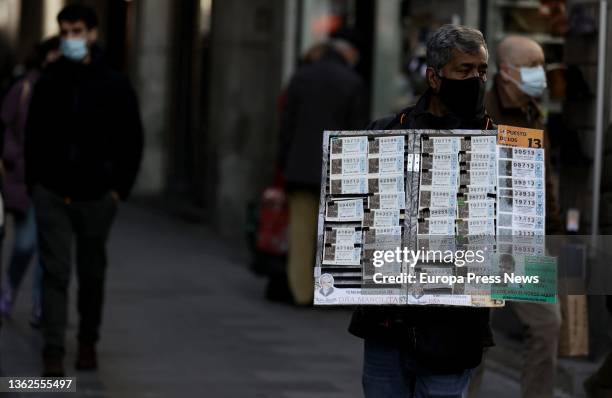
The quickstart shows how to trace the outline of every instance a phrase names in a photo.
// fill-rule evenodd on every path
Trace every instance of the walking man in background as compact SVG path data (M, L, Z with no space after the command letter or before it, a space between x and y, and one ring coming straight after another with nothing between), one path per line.
M508 36L498 45L498 73L495 77L493 87L486 95L485 104L488 113L496 123L528 128L545 129L542 113L536 99L542 95L547 86L544 68L545 59L543 51L539 44L529 38L518 36ZM508 307L513 310L526 328L525 364L522 368L521 381L522 398L550 398L554 396L555 375L557 360L557 352L561 323L561 316L559 304L520 302L508 302ZM544 141L546 160L546 235L564 234L552 179L552 170L549 153L549 141L546 133ZM482 368L475 379L472 397L480 383Z
M307 305L312 303L314 282L313 275L317 221L321 179L321 165L323 130L351 130L364 128L367 123L368 113L363 83L361 77L351 68L356 64L359 54L355 45L349 40L351 35L347 32L332 39L323 56L318 60L301 68L292 79L289 86L281 122L281 162L284 166L287 189L289 194L290 232L288 267L288 282L294 301L298 305Z
M35 208L38 228L39 251L44 269L42 293L43 318L42 327L44 340L43 361L45 376L60 376L64 374L63 360L67 317L68 289L71 273L72 244L76 242L76 267L78 283L78 307L79 317L77 370L93 370L97 368L97 357L95 345L98 340L102 314L106 262L106 243L119 200L127 198L135 179L142 154L142 130L136 97L127 79L109 69L102 63L98 48L94 45L97 39L97 17L93 9L80 5L68 5L57 16L60 29L60 49L62 57L45 71L35 87L26 129L26 177Z

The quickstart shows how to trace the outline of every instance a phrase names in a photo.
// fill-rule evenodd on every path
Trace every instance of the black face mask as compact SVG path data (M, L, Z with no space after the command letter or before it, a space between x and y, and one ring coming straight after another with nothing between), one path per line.
M442 83L440 89L437 95L451 113L463 120L471 120L484 116L484 106L485 82L478 77L474 77L461 80L452 79L440 77Z

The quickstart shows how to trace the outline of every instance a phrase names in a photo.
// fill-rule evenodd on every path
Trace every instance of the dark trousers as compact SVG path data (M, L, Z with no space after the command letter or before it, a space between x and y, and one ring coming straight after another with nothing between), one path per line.
M32 199L36 210L39 244L39 253L43 267L42 300L42 329L45 343L44 355L63 355L68 308L68 290L71 272L73 242L76 243L76 263L78 286L78 298L79 325L78 340L82 343L95 343L98 339L102 313L106 263L107 265L106 243L116 211L116 204L110 193L99 200L76 202L70 202L40 186L36 186L33 190Z
M440 374L429 371L419 366L416 360L407 352L399 347L371 340L365 340L364 347L364 360L362 382L365 398L465 398L472 370L468 369L454 374Z

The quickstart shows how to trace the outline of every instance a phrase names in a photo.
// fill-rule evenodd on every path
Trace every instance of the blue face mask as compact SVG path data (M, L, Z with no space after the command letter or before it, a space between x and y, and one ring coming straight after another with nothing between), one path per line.
M543 66L528 67L522 66L520 67L509 65L514 69L519 71L521 76L521 81L519 82L508 76L508 78L516 84L522 92L531 97L541 97L547 86L547 81L545 71Z
M87 56L88 52L87 44L85 39L77 38L67 39L62 39L60 45L60 50L63 55L67 58L73 61L81 61Z

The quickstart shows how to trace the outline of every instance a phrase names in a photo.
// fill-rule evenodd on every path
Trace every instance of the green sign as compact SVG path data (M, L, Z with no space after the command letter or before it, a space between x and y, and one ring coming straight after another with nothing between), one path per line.
M548 303L556 303L557 299L557 260L555 257L539 256L513 256L509 262L500 257L510 255L498 255L498 266L500 274L501 282L492 286L491 295L491 299L499 299L521 301L543 302Z

